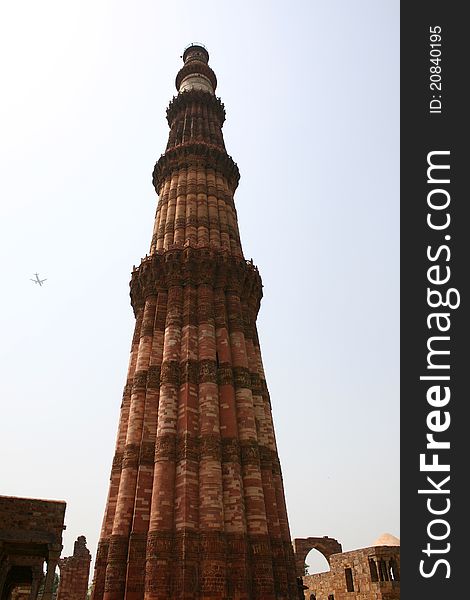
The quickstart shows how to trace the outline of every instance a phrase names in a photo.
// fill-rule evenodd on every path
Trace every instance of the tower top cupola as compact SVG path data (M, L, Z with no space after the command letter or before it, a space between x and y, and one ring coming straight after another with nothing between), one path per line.
M213 70L208 66L209 54L206 48L201 43L193 43L185 48L182 58L185 63L176 76L176 87L179 92L195 89L196 90L202 90L214 94L217 84L217 79Z

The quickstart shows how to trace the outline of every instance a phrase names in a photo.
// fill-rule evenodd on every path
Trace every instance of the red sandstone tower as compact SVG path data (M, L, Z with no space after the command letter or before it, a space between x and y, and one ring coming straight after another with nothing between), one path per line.
M239 182L239 169L226 152L221 129L225 118L224 104L214 94L218 80L208 64L209 54L201 45L190 45L183 54L184 65L176 76L177 94L166 111L170 130L168 143L153 172L153 182L159 198L149 254L132 273L130 296L136 319L126 386L124 392L110 485L95 567L93 600L276 600L297 598L295 567L270 405L261 358L256 323L263 288L257 268L243 257L233 196Z

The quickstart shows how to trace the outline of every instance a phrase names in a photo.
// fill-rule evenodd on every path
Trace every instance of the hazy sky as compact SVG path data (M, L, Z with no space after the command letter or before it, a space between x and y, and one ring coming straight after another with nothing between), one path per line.
M339 540L345 551L367 546L384 531L399 535L399 0L237 1L22 0L0 2L0 228L2 406L0 413L0 494L67 500L63 555L71 555L77 535L85 535L94 560L104 507L134 324L128 285L131 269L148 252L157 200L150 173L167 142L166 108L175 91L174 82L184 47L195 40L206 45L228 117L223 128L227 150L240 167L241 181L235 196L244 254L258 265L265 286L258 324L283 473L292 537L331 536ZM40 288L29 280L37 270L48 281ZM327 564L316 552L318 563L309 557L312 572Z

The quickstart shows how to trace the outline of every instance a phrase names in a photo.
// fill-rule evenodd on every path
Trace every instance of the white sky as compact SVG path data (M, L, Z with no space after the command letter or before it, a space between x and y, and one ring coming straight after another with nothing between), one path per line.
M345 551L367 546L384 531L399 536L399 0L320 0L284 2L60 0L0 2L0 273L3 289L0 314L0 359L3 396L0 413L0 494L67 500L63 555L71 555L77 535L85 535L94 560L105 501L134 322L128 294L131 268L148 252L157 198L151 183L152 167L166 146L168 131L165 114L185 45L195 41L206 44L219 82L217 92L226 106L225 143L241 171L241 181L235 197L244 253L259 266L265 289L258 324L284 479L292 537L331 536L339 540ZM35 271L48 280L42 288L29 281ZM314 559L308 559L312 571L322 570L327 561Z

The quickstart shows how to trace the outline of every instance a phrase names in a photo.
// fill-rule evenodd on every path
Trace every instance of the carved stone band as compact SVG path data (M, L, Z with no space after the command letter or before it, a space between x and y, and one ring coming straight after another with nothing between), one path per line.
M172 172L183 166L200 166L204 168L212 168L217 172L221 173L226 179L233 194L238 186L240 175L237 165L229 155L222 149L216 146L200 142L179 145L166 151L156 163L153 173L153 183L157 194L160 194L161 187L167 177L171 176Z

